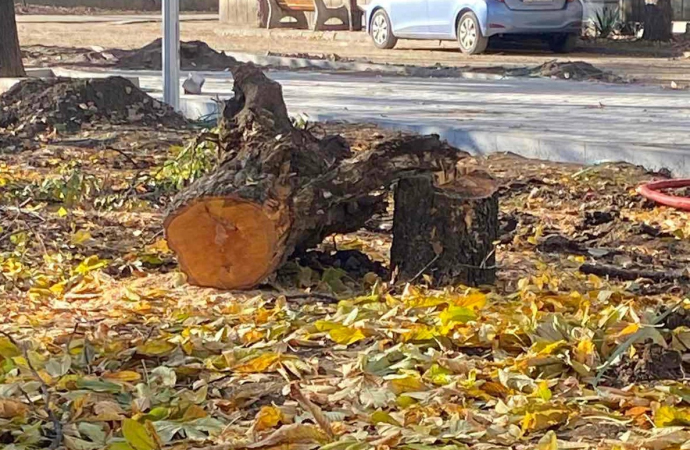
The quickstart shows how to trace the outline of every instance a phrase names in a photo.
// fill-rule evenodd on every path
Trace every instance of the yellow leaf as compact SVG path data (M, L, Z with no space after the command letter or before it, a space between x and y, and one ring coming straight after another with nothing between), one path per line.
M329 337L335 342L342 345L349 345L354 343L365 338L366 337L360 329L352 327L348 327L342 326L343 327L336 328L329 331Z
M557 437L553 430L549 430L539 441L537 446L537 450L559 450Z
M567 410L557 409L550 409L546 410L526 413L523 419L522 424L523 431L538 431L546 429L564 422L568 419L569 414Z
M372 424L384 423L392 425L399 427L403 426L396 420L387 412L383 411L375 411L371 416L370 420Z
M149 341L141 345L137 346L137 352L144 355L151 356L160 356L168 353L175 349L175 345L163 339Z
M255 418L254 428L256 431L260 431L268 429L273 428L280 423L283 418L282 412L277 408L273 406L263 406Z
M107 266L107 261L100 260L97 255L92 255L83 260L78 266L74 269L76 273L84 275L90 272Z
M162 238L157 240L153 244L145 246L145 251L153 253L171 253L167 243L166 239Z
M136 450L157 450L159 447L154 436L150 433L153 431L149 428L132 419L123 419L122 432L124 437L128 444Z
M426 325L422 324L412 324L411 326L412 328L408 331L403 333L401 337L404 342L413 341L421 341L430 340L440 336L441 332L435 327L430 327Z
M274 370L276 363L280 362L281 356L278 354L269 352L252 359L245 363L237 365L232 369L236 372L245 373L262 373Z
M552 397L552 393L548 386L548 384L546 381L542 381L538 383L537 391L536 389L535 394L543 400L548 402Z
M402 393L411 392L416 392L425 391L426 387L420 378L412 376L408 376L403 378L398 378L390 380L390 384L393 391L397 396Z
M64 207L60 207L58 211L57 210L57 215L62 218L66 216L67 216L68 212Z
M470 321L475 320L477 316L473 310L469 308L461 306L450 306L445 310L440 313L439 317L443 325L447 325L451 323L466 323Z
M582 338L578 343L573 352L574 360L582 364L586 365L590 369L596 366L598 357L595 345L590 338Z
M328 332L330 339L339 344L344 345L349 345L358 341L366 337L361 330L353 327L348 327L338 323L324 320L318 320L314 325L317 330L321 332Z
M662 405L654 412L654 422L657 427L682 426L686 426L690 425L690 408L677 408L672 406Z
M92 238L91 234L88 231L84 230L78 230L71 236L70 240L73 245L80 245L86 242Z
M449 299L446 297L412 296L414 297L406 298L404 299L404 303L407 308L421 308L432 307L440 305L449 303Z
M8 399L0 399L0 418L5 419L11 419L15 417L22 416L29 410L28 406L20 402L14 400Z
M12 358L21 355L19 348L6 337L0 337L0 355L7 359Z
M241 339L244 344L251 344L259 341L264 338L265 332L259 329L253 328L241 336Z
M458 298L454 301L454 305L460 307L464 307L476 311L483 308L486 304L487 298L486 294L479 292L475 292Z
M140 374L136 372L132 371L120 371L122 372L108 373L104 374L102 377L106 379L118 381L129 382L137 381L142 378Z
M618 338L626 338L640 330L640 325L637 323L630 323L622 330L615 336Z

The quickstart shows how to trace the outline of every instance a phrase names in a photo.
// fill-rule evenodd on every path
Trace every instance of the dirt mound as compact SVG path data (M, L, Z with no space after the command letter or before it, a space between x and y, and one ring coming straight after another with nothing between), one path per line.
M22 47L22 55L25 61L25 65L30 66L42 67L55 65L70 66L68 65L81 66L105 66L112 65L116 62L116 58L110 53L98 47L89 48L75 47L67 47L36 45Z
M44 138L51 133L70 133L101 124L141 124L146 126L176 128L186 126L186 120L168 106L154 99L139 89L127 79L119 77L92 79L72 79L64 78L48 79L25 79L0 96L0 147L4 147L3 142L9 147L12 142L37 138L40 134L44 134Z
M187 42L180 42L180 66L182 70L225 70L233 66L237 63L235 59L227 55L223 52L218 52L213 49L202 41L189 41ZM158 39L139 49L133 50L110 50L118 59L117 67L125 69L152 70L161 70L162 66L162 40Z
M613 73L604 71L586 62L580 61L575 61L561 62L553 60L536 67L524 69L517 69L508 71L507 75L520 76L529 76L564 79L580 81L602 81L612 83L626 83L627 81Z

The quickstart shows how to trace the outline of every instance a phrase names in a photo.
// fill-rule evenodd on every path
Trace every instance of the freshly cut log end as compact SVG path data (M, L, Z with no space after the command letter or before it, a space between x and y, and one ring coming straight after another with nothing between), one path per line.
M247 289L259 283L275 268L278 244L278 234L274 223L259 205L242 199L209 197L196 200L167 218L165 224L168 245L177 255L180 266L192 284L225 289Z

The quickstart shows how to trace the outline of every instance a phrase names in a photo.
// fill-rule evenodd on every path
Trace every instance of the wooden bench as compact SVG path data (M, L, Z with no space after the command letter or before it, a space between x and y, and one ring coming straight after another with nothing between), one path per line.
M327 7L323 0L267 0L268 11L266 23L266 28L290 28L309 29L308 22L305 12L315 12L312 29L316 31L331 30L361 30L361 11L356 4L356 0L345 0L341 6L335 7ZM334 18L340 20L341 24L325 24L328 20ZM295 21L282 22L285 17L292 17Z

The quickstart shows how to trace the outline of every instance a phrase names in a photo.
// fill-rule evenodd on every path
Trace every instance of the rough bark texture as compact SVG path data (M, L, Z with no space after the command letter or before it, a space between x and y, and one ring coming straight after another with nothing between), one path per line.
M26 75L23 67L21 51L19 45L18 35L14 9L14 4L13 0L0 0L0 77L22 77Z
M644 10L644 26L643 39L654 41L670 41L673 37L672 26L673 16L673 9L670 0L656 0L656 3L646 3Z
M231 289L251 288L263 280L291 255L316 246L329 234L352 232L362 227L373 214L384 209L385 189L395 180L410 173L439 170L453 166L467 154L441 142L437 136L416 136L402 135L382 142L370 150L354 155L342 137L329 136L319 139L306 130L295 128L288 117L280 85L269 79L252 64L240 64L233 68L235 97L225 103L222 113L220 139L225 158L216 170L194 183L174 199L165 224L169 245L177 254L181 266L193 284Z
M437 188L431 176L418 176L400 180L395 191L395 205L393 229L393 242L391 252L391 264L398 281L413 281L424 275L430 276L434 286L461 284L469 286L492 284L495 280L495 258L494 243L498 235L498 198L495 190L481 192L480 196L454 181Z

